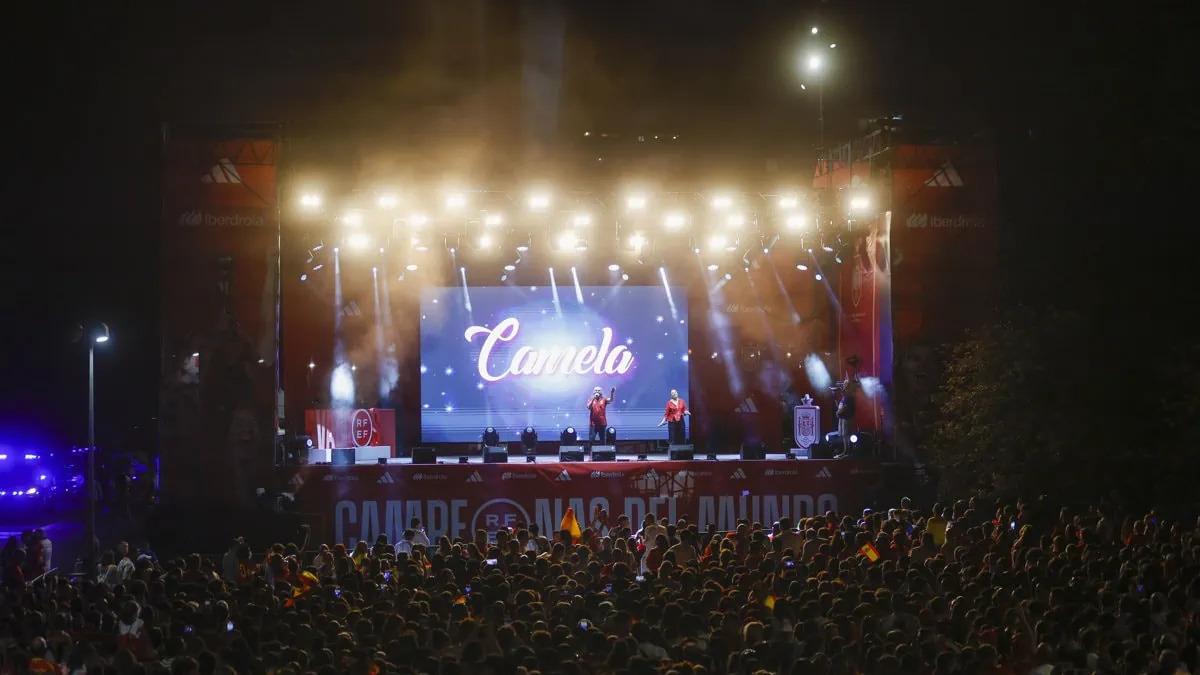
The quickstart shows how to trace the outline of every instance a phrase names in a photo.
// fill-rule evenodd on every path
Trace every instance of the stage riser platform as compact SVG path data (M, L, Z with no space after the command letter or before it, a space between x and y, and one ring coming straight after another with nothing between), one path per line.
M853 513L870 504L873 496L882 486L883 474L877 463L852 460L666 461L527 463L522 461L505 464L384 465L279 467L277 489L294 494L298 511L307 515L318 540L352 544L361 538L372 542L380 532L397 541L413 516L421 519L432 539L442 535L470 538L477 528L493 532L501 526L536 523L543 534L557 530L566 508L574 508L582 527L593 526L596 509L608 510L608 525L625 513L637 524L648 511L674 521L683 516L703 529L714 522L720 530L734 529L739 518L769 524L783 516L798 518L834 511Z

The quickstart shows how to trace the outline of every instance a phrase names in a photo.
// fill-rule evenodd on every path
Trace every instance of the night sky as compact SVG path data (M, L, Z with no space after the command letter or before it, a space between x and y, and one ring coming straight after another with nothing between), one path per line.
M288 135L337 145L354 138L430 158L446 147L449 165L470 161L475 169L518 172L511 158L587 156L581 131L680 133L699 167L752 164L765 156L810 159L818 131L814 98L799 90L794 65L809 26L817 22L838 42L837 70L825 93L828 138L850 138L861 120L901 112L912 127L938 129L944 138L989 137L998 145L1007 301L1078 308L1093 317L1097 337L1080 354L1115 372L1113 397L1134 388L1141 363L1160 356L1190 321L1190 259L1192 157L1198 120L1186 24L1173 14L1150 15L1150 6L1069 3L831 2L564 2L555 13L529 15L519 1L433 0L409 3L363 2L347 8L325 2L35 3L3 29L8 121L0 224L6 358L0 361L0 434L82 442L86 428L86 354L68 341L69 327L80 320L108 320L115 338L98 361L99 440L114 443L155 415L157 380L158 141L161 121L282 121ZM538 82L540 103L528 105L526 65L561 71L560 81ZM544 63L556 35L562 36L562 63ZM331 163L352 163L354 153L331 152Z

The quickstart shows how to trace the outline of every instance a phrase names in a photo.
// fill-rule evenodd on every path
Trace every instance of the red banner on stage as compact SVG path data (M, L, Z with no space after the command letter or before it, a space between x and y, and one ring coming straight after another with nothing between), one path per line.
M697 523L702 531L714 522L719 530L734 530L738 518L768 524L786 515L796 519L830 511L853 512L868 504L868 496L882 485L883 475L877 465L852 461L780 461L742 462L683 462L595 463L309 466L281 470L282 489L295 493L298 511L312 516L316 540L354 544L358 539L372 541L383 532L393 541L400 539L411 518L420 518L430 536L470 537L477 528L493 532L502 526L536 523L542 534L556 531L567 508L573 508L584 528L612 524L623 513L637 524L648 513ZM607 522L599 522L597 512L607 511Z
M313 447L323 449L383 446L392 448L395 456L396 440L395 410L370 408L368 409L305 410L305 431L313 439Z

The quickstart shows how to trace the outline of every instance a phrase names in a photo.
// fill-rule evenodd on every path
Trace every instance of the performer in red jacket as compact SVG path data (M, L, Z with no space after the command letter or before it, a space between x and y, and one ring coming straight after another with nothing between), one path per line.
M664 416L658 426L668 425L669 444L686 444L686 430L683 418L691 415L684 400L680 398L677 390L671 389Z

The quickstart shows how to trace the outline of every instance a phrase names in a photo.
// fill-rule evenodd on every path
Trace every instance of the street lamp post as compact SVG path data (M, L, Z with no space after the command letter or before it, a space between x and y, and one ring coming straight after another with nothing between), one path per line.
M109 327L101 322L92 334L87 336L88 344L88 443L86 484L88 492L87 501L87 539L84 574L90 576L94 571L97 558L96 543L97 534L96 523L97 498L95 456L96 447L95 434L95 412L94 391L95 387L94 364L95 345L108 342L110 338Z
M808 52L805 61L805 71L817 80L818 95L819 151L821 160L825 162L824 168L830 188L832 186L832 174L830 164L830 157L827 151L824 137L825 133L824 106L824 88L828 69L825 62L824 49L813 49ZM815 25L811 30L811 34L815 36L820 31ZM836 49L836 43L828 43L828 50Z

